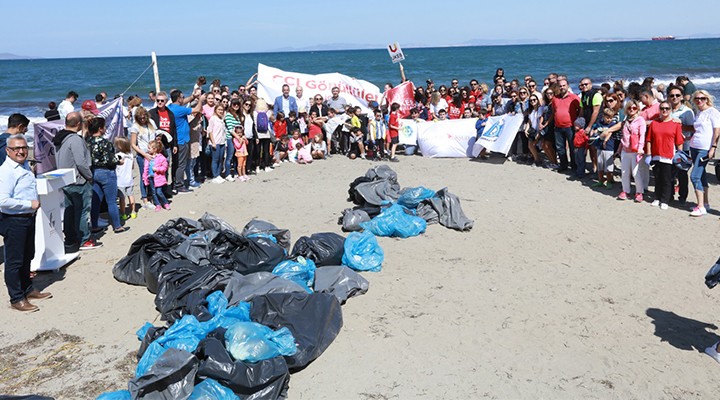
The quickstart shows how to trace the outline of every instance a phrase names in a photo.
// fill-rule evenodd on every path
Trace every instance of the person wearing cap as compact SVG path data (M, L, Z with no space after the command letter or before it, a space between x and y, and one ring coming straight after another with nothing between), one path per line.
M58 106L58 111L62 120L70 113L74 111L74 104L79 97L78 93L74 91L69 91L66 97Z
M27 160L29 147L26 140L22 134L16 134L8 138L5 150L8 159L0 167L0 233L4 238L4 260L5 266L4 277L12 309L23 312L34 312L40 309L27 300L40 300L52 297L51 293L42 293L33 287L30 272L31 261L35 252L35 225L36 213L40 205L36 188L36 180Z
M95 115L99 115L99 109L97 108L97 104L95 101L91 100L86 100L82 102L81 108L82 110L90 112Z

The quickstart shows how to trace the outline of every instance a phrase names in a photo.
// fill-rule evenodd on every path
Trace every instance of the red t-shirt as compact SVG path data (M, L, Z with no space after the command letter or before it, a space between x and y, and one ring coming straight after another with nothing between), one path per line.
M588 147L588 137L584 129L578 129L575 133L573 141L573 144L576 149L579 148L583 148L587 149Z
M276 138L278 138L278 139L287 134L287 121L281 121L277 120L273 123L273 127L275 134Z
M572 93L568 93L563 99L557 96L553 97L552 103L554 115L555 127L560 128L567 128L572 127L575 120L578 116L580 111L580 100L578 96Z
M391 128L394 127L392 126L399 127L398 118L398 113L396 112L391 112L389 118L389 126L390 126L388 130L389 134L389 137L392 138L398 137L399 133L398 129Z
M447 109L449 119L458 119L462 117L464 110L464 104L459 107L455 106L454 103L450 102L448 104L448 111Z
M312 123L311 122L308 126L308 135L311 141L316 135L322 134L322 129L319 125Z
M158 108L159 124L158 130L159 129L163 130L169 133L170 131L170 123L169 114L167 109L162 110Z
M651 144L651 152L652 156L657 156L668 159L674 158L675 150L677 145L682 145L684 141L681 124L672 120L666 122L654 121L650 123L646 135L646 141Z

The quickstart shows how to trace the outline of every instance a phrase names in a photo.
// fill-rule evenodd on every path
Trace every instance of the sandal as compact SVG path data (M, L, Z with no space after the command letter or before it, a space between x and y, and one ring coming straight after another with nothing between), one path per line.
M114 233L122 233L127 231L131 228L124 226L117 229L114 229Z

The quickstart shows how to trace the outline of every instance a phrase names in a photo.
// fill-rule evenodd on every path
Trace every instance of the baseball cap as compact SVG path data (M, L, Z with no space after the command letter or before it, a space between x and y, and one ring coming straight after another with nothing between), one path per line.
M85 100L82 104L81 108L84 110L89 111L98 116L99 112L99 111L94 100Z

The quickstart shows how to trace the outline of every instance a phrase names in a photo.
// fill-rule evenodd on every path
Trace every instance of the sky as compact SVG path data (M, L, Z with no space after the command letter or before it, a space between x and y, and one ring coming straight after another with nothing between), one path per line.
M718 1L695 1L685 14L673 19L676 10L689 3L666 0L644 1L623 1L613 0L585 2L517 0L511 2L455 0L451 2L398 0L382 1L331 2L312 0L290 1L280 0L251 2L239 0L98 1L89 3L26 0L3 2L4 17L0 29L2 40L0 52L37 58L59 58L146 55L153 51L160 55L264 52L281 49L371 47L382 47L397 40L403 47L465 45L472 44L546 42L559 43L609 38L649 38L653 36L673 35L679 38L695 36L720 37L720 26L717 22L720 6Z

